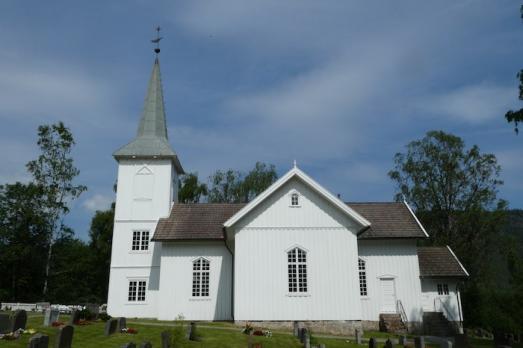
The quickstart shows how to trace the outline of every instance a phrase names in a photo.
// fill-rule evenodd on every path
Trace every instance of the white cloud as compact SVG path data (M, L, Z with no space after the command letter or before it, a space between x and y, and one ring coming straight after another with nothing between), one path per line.
M94 194L94 195L86 199L82 204L83 208L91 212L94 212L98 210L106 210L110 207L112 202L114 201L114 197L112 196L108 196L100 194Z

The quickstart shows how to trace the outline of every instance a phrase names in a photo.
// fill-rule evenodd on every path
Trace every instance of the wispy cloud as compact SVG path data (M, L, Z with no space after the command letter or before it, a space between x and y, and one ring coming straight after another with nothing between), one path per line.
M82 203L82 207L88 211L90 212L94 212L98 210L102 211L108 209L113 201L114 201L114 197L101 194L94 194L88 198Z

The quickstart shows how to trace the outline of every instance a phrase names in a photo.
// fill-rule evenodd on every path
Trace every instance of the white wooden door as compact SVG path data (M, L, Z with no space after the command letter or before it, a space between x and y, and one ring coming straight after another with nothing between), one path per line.
M396 313L396 298L394 280L393 278L384 278L380 280L381 296L381 313Z

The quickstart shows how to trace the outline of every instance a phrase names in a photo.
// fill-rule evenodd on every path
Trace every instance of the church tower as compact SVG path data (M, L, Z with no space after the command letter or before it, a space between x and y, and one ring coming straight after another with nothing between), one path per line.
M108 299L108 313L113 316L136 316L137 310L142 317L156 317L159 282L161 243L153 243L151 239L159 219L168 216L173 203L177 203L178 187L178 176L184 172L177 155L170 146L168 139L159 61L158 55L155 60L148 85L142 113L136 137L131 142L114 152L113 156L118 163L118 175Z

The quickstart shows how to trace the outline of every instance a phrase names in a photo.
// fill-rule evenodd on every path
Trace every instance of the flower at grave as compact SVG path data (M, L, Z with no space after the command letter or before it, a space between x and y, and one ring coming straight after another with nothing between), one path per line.
M254 329L252 325L251 326L250 322L247 322L245 325L244 329L241 331L245 334L250 334Z
M131 334L136 334L139 332L136 329L132 328L126 328L126 333Z
M255 330L253 333L254 336L262 336L265 334L260 330Z
M55 321L51 323L52 327L59 327L64 325L64 323L59 321Z
M265 330L264 333L265 336L268 337L272 337L272 331L268 330Z

